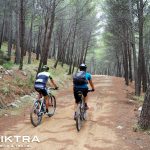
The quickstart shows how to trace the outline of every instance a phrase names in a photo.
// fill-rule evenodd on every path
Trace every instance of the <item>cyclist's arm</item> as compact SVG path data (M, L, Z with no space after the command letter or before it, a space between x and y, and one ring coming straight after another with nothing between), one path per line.
M51 82L55 88L58 88L56 84L52 78L51 75L49 78Z
M94 85L92 81L92 80L93 79L89 80L90 85L93 90L95 90Z

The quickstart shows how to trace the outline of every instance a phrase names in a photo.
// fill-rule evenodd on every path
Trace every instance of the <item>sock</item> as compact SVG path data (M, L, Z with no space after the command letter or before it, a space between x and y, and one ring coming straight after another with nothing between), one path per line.
M48 109L46 109L47 114L48 113Z

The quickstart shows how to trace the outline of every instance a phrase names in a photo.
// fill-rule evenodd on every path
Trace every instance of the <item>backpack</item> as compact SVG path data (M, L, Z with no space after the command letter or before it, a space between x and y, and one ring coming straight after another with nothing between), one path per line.
M77 72L73 77L73 81L74 85L80 85L87 84L88 83L86 79L86 72L84 71L79 71L81 72Z

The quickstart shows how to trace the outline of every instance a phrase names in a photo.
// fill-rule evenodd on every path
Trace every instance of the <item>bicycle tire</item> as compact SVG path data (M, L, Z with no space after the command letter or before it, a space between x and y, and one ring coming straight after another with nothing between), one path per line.
M81 117L79 113L76 117L76 126L78 133L80 131L81 127Z
M78 133L80 131L81 127L81 121L82 123L81 116L81 109L80 111L81 107L80 104L78 104L76 114L76 126Z
M35 107L35 102L34 104L31 110L30 115L30 119L33 126L36 127L41 123L42 119L42 115L40 115L38 114L39 110L38 106L39 107L40 106L40 102L36 101L36 103L38 103L37 107L36 105ZM34 116L38 118L34 119Z
M84 111L83 116L83 120L87 120L87 111Z
M49 109L48 107L49 112L48 116L51 117L54 115L56 108L56 100L55 96L51 95L49 95L49 101L51 105L49 107Z
M85 103L83 101L82 104L83 106L81 112L82 112L82 116L81 114L82 117L82 120L86 120L87 118L87 110L85 110Z

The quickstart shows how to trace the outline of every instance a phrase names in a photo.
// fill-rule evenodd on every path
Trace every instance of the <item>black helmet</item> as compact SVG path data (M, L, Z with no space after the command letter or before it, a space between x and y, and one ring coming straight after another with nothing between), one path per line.
M79 70L86 70L87 67L86 64L82 64L84 63L80 64L79 68L81 69Z
M42 68L42 71L48 71L49 69L50 68L46 65L45 64Z

